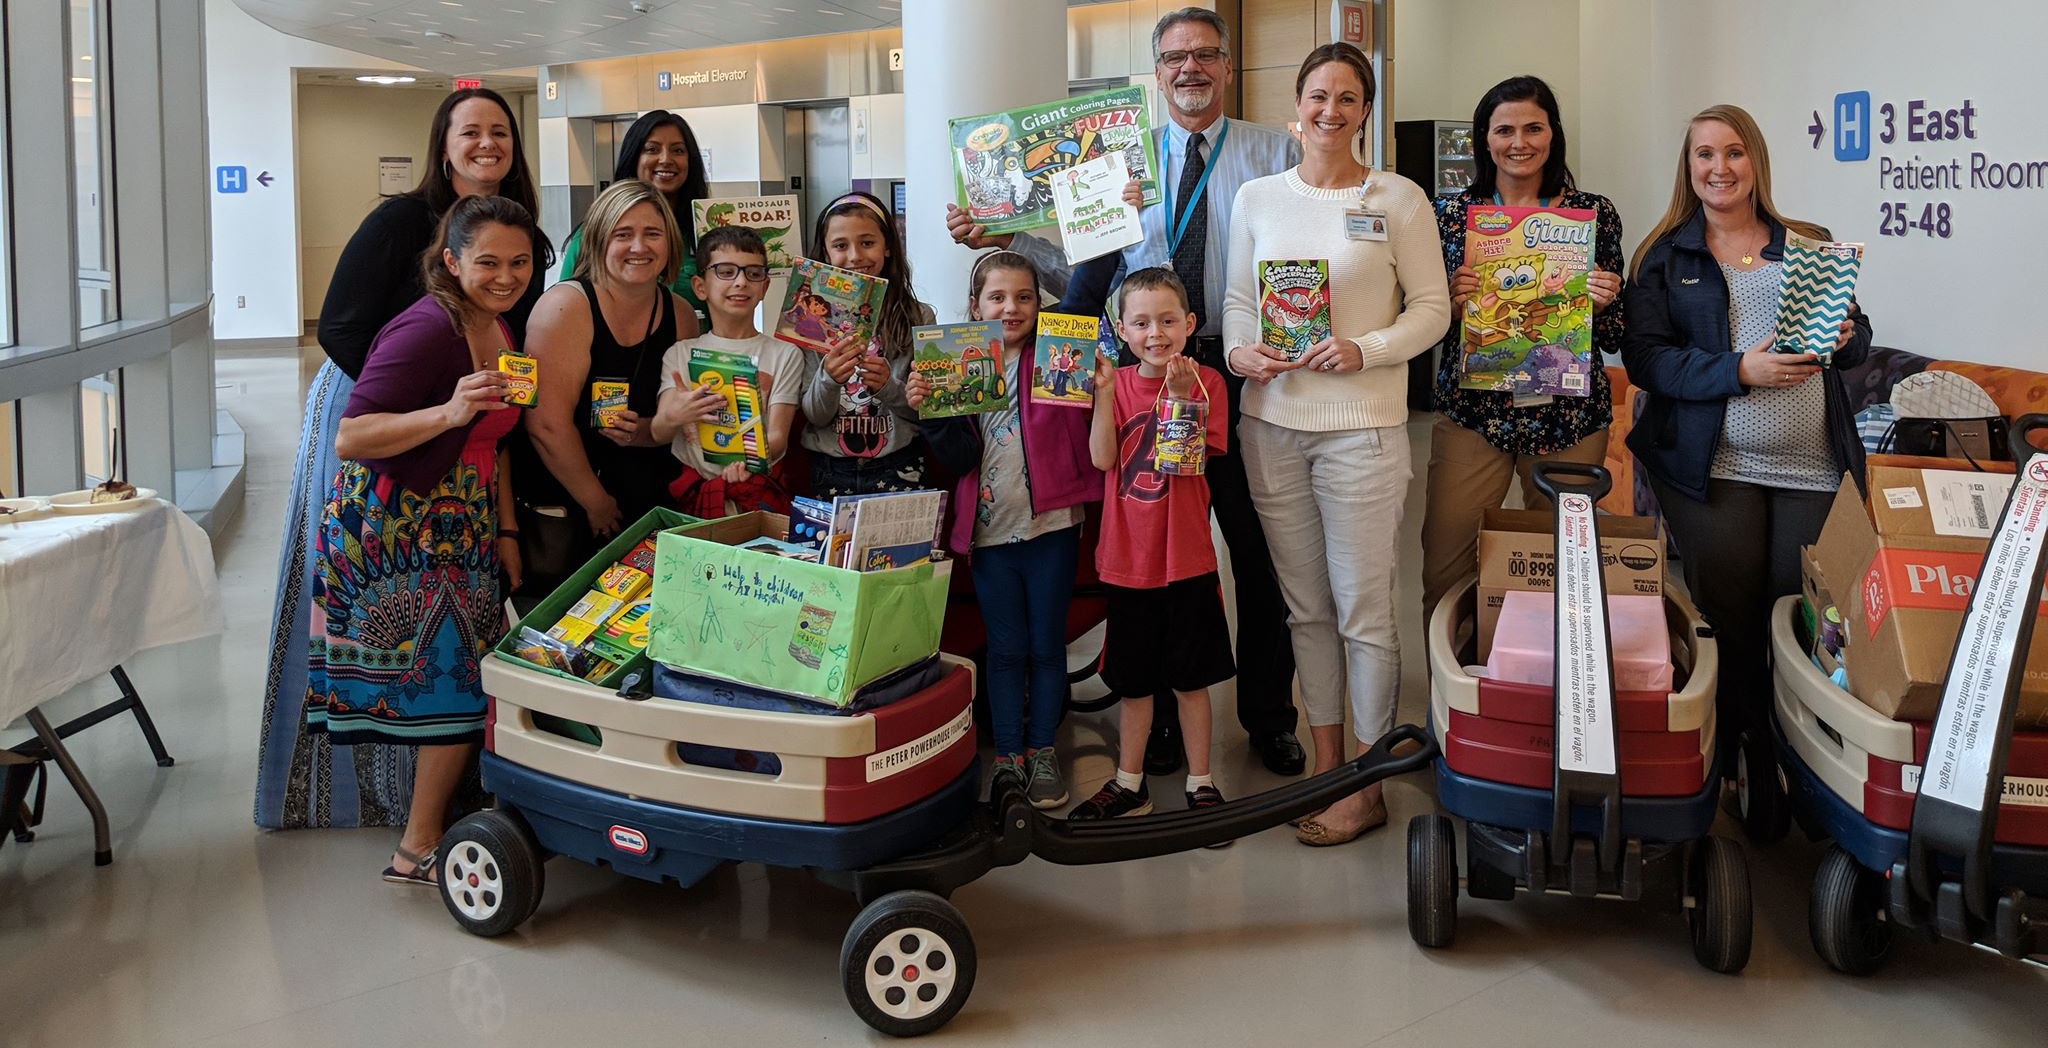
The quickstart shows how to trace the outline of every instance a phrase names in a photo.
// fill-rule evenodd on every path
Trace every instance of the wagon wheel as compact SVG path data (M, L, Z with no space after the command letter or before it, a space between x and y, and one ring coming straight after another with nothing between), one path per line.
M843 987L850 1005L864 1022L883 1033L904 1038L929 1033L945 1025L967 1001L976 975L976 956L972 939L958 910L940 896L927 891L896 891L883 896L863 909L849 929L843 943L840 960Z
M484 810L463 818L443 837L439 853L440 891L448 911L465 930L482 937L494 937L513 930L536 910L544 890L544 856L524 822L515 815L503 810Z

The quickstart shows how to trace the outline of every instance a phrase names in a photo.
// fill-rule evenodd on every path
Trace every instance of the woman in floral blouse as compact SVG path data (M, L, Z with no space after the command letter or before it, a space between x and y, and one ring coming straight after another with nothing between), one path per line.
M1484 510L1501 506L1514 476L1520 475L1526 506L1547 510L1548 504L1528 479L1535 464L1545 460L1598 463L1605 457L1611 413L1609 385L1598 355L1619 352L1624 329L1620 295L1624 262L1621 220L1608 198L1578 190L1566 163L1566 139L1554 93L1541 79L1521 75L1502 82L1487 92L1474 111L1473 128L1484 138L1475 152L1476 177L1459 196L1435 200L1439 231L1453 299L1453 321L1442 343L1435 395L1439 416L1434 425L1423 536L1426 614L1456 583L1476 570L1476 540ZM1476 274L1464 261L1467 207L1476 205L1543 206L1592 210L1597 213L1594 267L1586 282L1595 310L1592 341L1596 359L1587 396L1518 396L1510 393L1460 389L1460 322L1464 303L1480 289Z

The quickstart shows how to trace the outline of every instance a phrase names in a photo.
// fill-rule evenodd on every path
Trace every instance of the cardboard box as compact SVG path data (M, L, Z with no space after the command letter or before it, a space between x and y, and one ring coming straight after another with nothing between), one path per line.
M1555 515L1542 511L1494 509L1486 511L1478 539L1478 656L1483 662L1490 656L1493 636L1506 592L1512 591L1553 592L1555 565ZM1654 519L1603 515L1598 518L1606 593L1663 596L1664 543Z
M2005 473L2004 483L1989 482L1996 474L1949 469L1953 460L1873 455L1868 466L1869 504L1846 476L1817 543L1821 571L1845 620L1847 646L1845 653L1850 690L1869 707L1898 721L1931 720L1938 711L1941 687L1988 542L1988 534L1977 537L1978 501L1988 499L1987 519L1997 519L2013 469L2009 463L1986 463L1987 469ZM2036 630L2030 650L2014 723L2025 728L2048 728L2048 630ZM2048 600L2036 612L2048 614Z
M786 538L789 520L780 514L757 511L663 532L658 539L649 651L655 660L690 672L767 688L835 706L848 704L861 686L937 652L952 562L927 563L896 569L858 572L737 548L758 537Z

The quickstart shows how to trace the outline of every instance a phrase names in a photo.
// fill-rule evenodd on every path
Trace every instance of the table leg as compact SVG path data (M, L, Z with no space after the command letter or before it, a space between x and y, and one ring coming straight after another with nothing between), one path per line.
M116 664L110 672L121 691L128 709L133 713L159 767L172 767L175 761L168 753L139 695L122 667Z
M43 745L48 749L51 761L57 764L87 809L93 821L95 842L94 865L105 866L113 862L107 816L103 805L96 793L64 746L60 735L52 727L39 708L31 708L24 716Z

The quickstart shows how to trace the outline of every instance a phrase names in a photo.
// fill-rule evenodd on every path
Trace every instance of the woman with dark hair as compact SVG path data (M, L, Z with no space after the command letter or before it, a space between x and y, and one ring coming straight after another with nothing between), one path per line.
M1547 460L1597 464L1605 458L1611 412L1609 383L1599 355L1620 353L1624 324L1622 302L1622 222L1608 198L1579 190L1566 163L1566 140L1556 97L1544 80L1518 75L1493 86L1477 103L1472 126L1483 141L1475 153L1476 174L1471 186L1455 196L1435 200L1437 224L1452 295L1452 320L1441 343L1435 394L1439 415L1433 426L1423 530L1425 617L1457 582L1476 571L1476 541L1484 510L1501 506L1513 480L1520 477L1525 507L1548 510L1549 504L1528 479L1536 464ZM1528 396L1461 388L1461 310L1480 285L1465 257L1467 208L1485 205L1579 209L1596 212L1595 241L1587 288L1595 313L1592 330L1595 367L1583 396Z
M339 258L320 313L317 339L327 358L308 389L280 557L280 582L273 619L254 821L268 828L389 825L403 817L407 788L401 752L382 747L330 749L326 739L304 739L300 728L307 689L306 640L309 626L312 567L307 555L338 461L333 448L339 416L378 332L425 293L420 262L443 216L459 197L501 195L537 215L536 185L527 165L516 118L504 98L487 88L453 91L441 102L430 125L425 175L412 191L382 200L353 234ZM505 316L518 345L540 287L532 281ZM545 265L549 248L544 237L536 247L538 265Z
M915 298L908 262L894 221L879 198L856 190L836 199L817 217L809 256L833 266L887 279L888 283L870 343L847 342L827 353L804 353L809 370L804 380L802 444L810 451L812 493L819 497L915 490L925 486L925 458L916 438L917 412L908 406L904 389L912 355L910 329L935 322L933 309Z
M669 289L682 265L682 236L664 195L648 182L628 178L609 187L594 200L580 231L591 249L578 255L570 276L547 291L535 311L528 344L539 365L539 398L526 423L542 468L526 486L525 507L580 506L581 520L571 520L569 571L595 553L602 540L657 506L671 504L667 488L680 471L665 442L656 443L649 428L656 411L663 353L678 341L699 335L695 313ZM593 415L593 382L627 383L626 411L603 425ZM534 508L524 519L532 523L542 511Z
M1719 738L1725 754L1745 731L1760 745L1770 745L1765 710L1772 688L1767 660L1769 611L1778 597L1799 591L1799 547L1815 542L1845 472L1863 484L1864 454L1841 371L1863 362L1872 340L1872 325L1854 301L1838 332L1831 360L1773 350L1787 232L1827 241L1827 229L1781 215L1772 201L1767 143L1752 116L1738 106L1716 105L1694 116L1683 139L1670 206L1636 252L1627 299L1629 326L1621 349L1630 380L1650 394L1626 441L1649 479L1682 561L1687 589L1720 639Z
M1363 164L1355 147L1375 100L1375 79L1366 56L1354 45L1335 43L1315 48L1298 69L1296 93L1304 156L1297 168L1243 183L1231 213L1224 319L1225 366L1246 379L1237 434L1250 488L1288 607L1290 632L1313 743L1314 773L1332 770L1343 758L1347 695L1354 737L1369 746L1392 728L1402 669L1394 606L1397 538L1411 469L1406 424L1407 362L1440 339L1449 318L1449 299L1428 195L1410 179ZM1328 259L1332 336L1310 347L1295 360L1261 342L1258 263L1286 259ZM1301 822L1297 839L1314 847L1345 843L1388 820L1378 783Z
M613 182L637 179L654 187L665 198L683 237L678 251L682 264L665 286L688 301L694 311L706 308L692 287L691 278L696 275L694 259L695 238L691 204L709 195L701 152L692 130L681 116L665 110L653 110L643 114L629 126L621 142ZM581 225L564 244L560 280L571 280L581 259Z
M374 341L339 423L335 450L343 461L332 480L316 540L306 727L344 744L379 742L418 746L409 815L385 880L401 883L434 883L436 846L445 828L447 808L483 734L486 707L479 662L503 630L499 571L516 587L520 572L517 541L497 527L512 507L509 456L501 445L518 421L495 361L518 344L502 315L521 300L534 274L543 238L527 209L504 197L469 195L450 208L422 265L426 294L388 323Z

